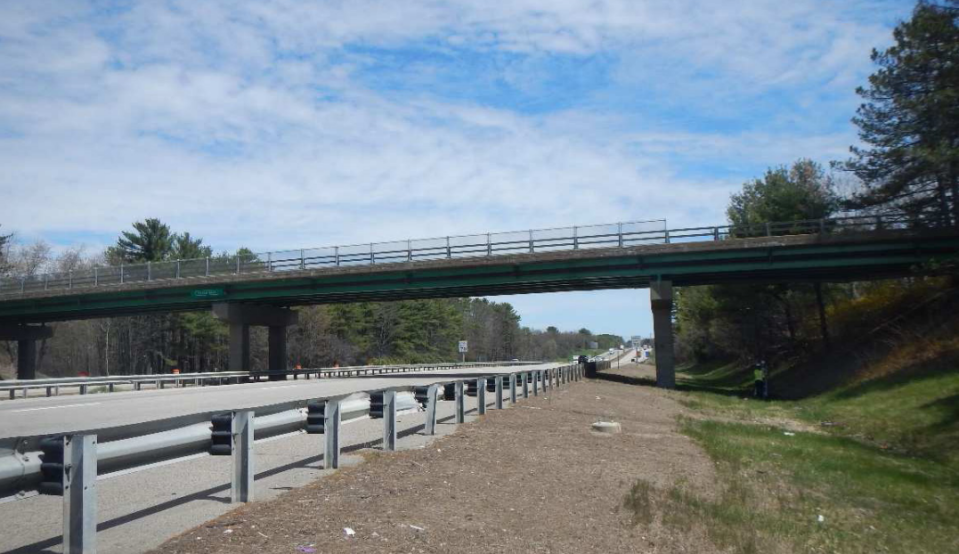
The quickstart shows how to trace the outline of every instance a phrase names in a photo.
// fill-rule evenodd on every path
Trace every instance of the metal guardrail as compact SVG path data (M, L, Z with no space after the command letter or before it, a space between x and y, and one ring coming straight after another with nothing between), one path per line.
M918 225L920 220L900 215L882 215L767 223L743 226L728 225L667 229L665 219L654 220L418 239L268 252L257 254L213 257L112 266L97 266L91 269L62 273L50 273L18 278L0 278L0 297L47 290L67 290L176 279L291 271L404 262L498 256L511 254L621 247L679 242L714 241L736 238L910 228Z
M247 502L253 499L253 452L255 440L303 430L324 436L324 468L338 468L340 449L340 427L342 420L357 417L365 411L384 420L383 449L389 451L396 449L397 435L396 415L401 408L399 394L414 389L426 412L425 433L435 435L439 387L453 387L456 423L465 423L465 395L477 396L477 412L481 415L487 411L487 379L493 379L494 407L504 409L504 396L508 391L510 403L515 404L520 393L524 399L550 388L581 379L585 375L582 364L556 365L552 367L430 380L428 385L382 388L373 387L342 397L319 397L313 400L263 406L225 413L211 412L111 429L49 437L30 437L0 441L0 496L10 500L29 498L35 491L63 496L63 552L76 554L95 551L97 490L96 481L108 473L150 468L159 462L186 459L198 454L229 454L233 460L231 498L233 502ZM358 394L370 395L369 404L348 399Z
M369 366L352 366L337 368L315 368L292 370L281 372L259 371L246 372L242 371L171 374L101 376L95 377L69 378L56 378L29 380L12 380L0 381L0 393L8 391L10 400L16 399L16 393L20 392L22 398L26 398L29 390L44 389L47 397L58 396L61 388L78 388L81 395L87 394L91 387L107 387L108 392L113 392L116 385L134 385L135 390L140 390L144 384L153 384L155 388L161 389L168 385L176 387L189 385L204 386L212 383L218 385L244 382L250 380L255 382L264 377L279 375L292 376L294 380L303 377L330 378L368 376L429 370L440 370L475 367L525 365L542 363L533 361L523 362L477 362L434 364L420 364Z

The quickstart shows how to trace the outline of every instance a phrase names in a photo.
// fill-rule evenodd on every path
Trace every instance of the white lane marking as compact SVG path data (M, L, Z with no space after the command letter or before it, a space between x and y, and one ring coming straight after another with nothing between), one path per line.
M100 402L95 402L93 403L73 404L67 405L44 407L33 408L16 410L12 410L11 413L27 412L36 411L57 409L77 407L84 407L100 405Z

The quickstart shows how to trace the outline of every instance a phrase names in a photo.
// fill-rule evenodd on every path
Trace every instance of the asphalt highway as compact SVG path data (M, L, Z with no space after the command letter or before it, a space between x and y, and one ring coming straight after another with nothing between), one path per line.
M67 433L88 432L146 422L202 414L209 412L263 408L279 404L316 399L345 397L360 392L429 385L475 376L512 373L558 367L563 364L551 364L473 368L450 371L431 371L385 376L268 382L218 387L206 387L106 393L76 396L26 399L0 403L0 438L29 437Z

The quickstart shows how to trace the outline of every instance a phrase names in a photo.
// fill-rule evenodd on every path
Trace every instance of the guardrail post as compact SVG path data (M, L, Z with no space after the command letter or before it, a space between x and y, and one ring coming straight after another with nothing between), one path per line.
M769 221L765 222L765 232L767 237L771 236L771 226Z
M337 246L335 247L334 248L334 256L335 264L336 266L340 266L340 264L339 247Z
M375 256L373 247L373 243L370 243L370 263L371 265L375 265Z
M147 281L151 281L152 279L152 265L149 261L146 263L147 267Z
M96 479L97 475L97 435L93 434L86 435L78 434L63 437L63 464L62 468L63 502L63 549L66 554L92 554L96 552L97 499Z
M525 400L529 397L529 374L530 373L526 372L521 373L522 383L522 395Z
M532 382L533 396L538 396L539 388L539 372L535 371L531 373L532 377Z
M206 256L205 263L205 276L209 277L210 273L210 258Z
M664 231L664 242L667 244L671 243L670 242L670 238L669 231L670 230L666 229Z
M395 451L397 438L396 417L396 392L393 390L386 390L383 394L383 401L384 437L383 442L385 451Z
M426 420L425 425L425 430L427 435L434 435L436 426L437 416L437 400L439 385L434 384L429 386L427 392Z
M447 258L450 259L452 258L451 247L450 242L450 238L448 235L446 238L446 246Z
M240 256L239 253L236 257L235 272L236 276L240 274L241 264Z
M579 245L578 244L578 229L575 225L573 228L573 246L574 250L578 249Z
M408 251L408 255L407 259L408 261L412 261L413 257L412 252L411 240L409 238L407 241Z
M507 377L509 378L510 396L510 403L515 405L516 401L516 374L511 374Z
M719 227L714 227L713 231L713 235L714 241L719 241L720 239L719 231Z
M478 410L478 414L482 415L486 413L486 378L477 378L477 392Z
M492 253L491 234L487 232L487 255L488 257L492 255Z
M340 444L341 413L340 406L340 400L331 399L326 401L324 411L324 428L325 442L324 469L335 469L339 467Z
M124 266L121 262L119 272L120 284L124 284Z
M300 268L301 270L305 270L305 256L304 249L300 249Z
M623 227L622 223L618 223L618 233L617 231L618 237L618 245L621 249L624 245L622 227Z
M455 383L455 419L456 423L465 423L465 395L464 384L461 380Z
M503 409L503 376L497 375L495 378L495 408L500 410Z
M98 266L94 266L94 285L95 287L98 286Z
M254 469L253 447L254 431L254 412L251 410L235 411L232 416L232 441L231 445L233 461L233 476L231 486L231 501L235 503L240 502L249 502L253 501Z
M532 253L534 252L534 247L533 232L531 229L529 232L529 252Z

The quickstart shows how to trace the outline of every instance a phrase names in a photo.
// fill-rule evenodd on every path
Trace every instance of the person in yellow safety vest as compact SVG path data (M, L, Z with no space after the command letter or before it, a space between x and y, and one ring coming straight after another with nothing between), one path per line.
M755 364L754 369L755 391L754 393L755 397L764 399L768 398L768 368L766 362L763 360Z

